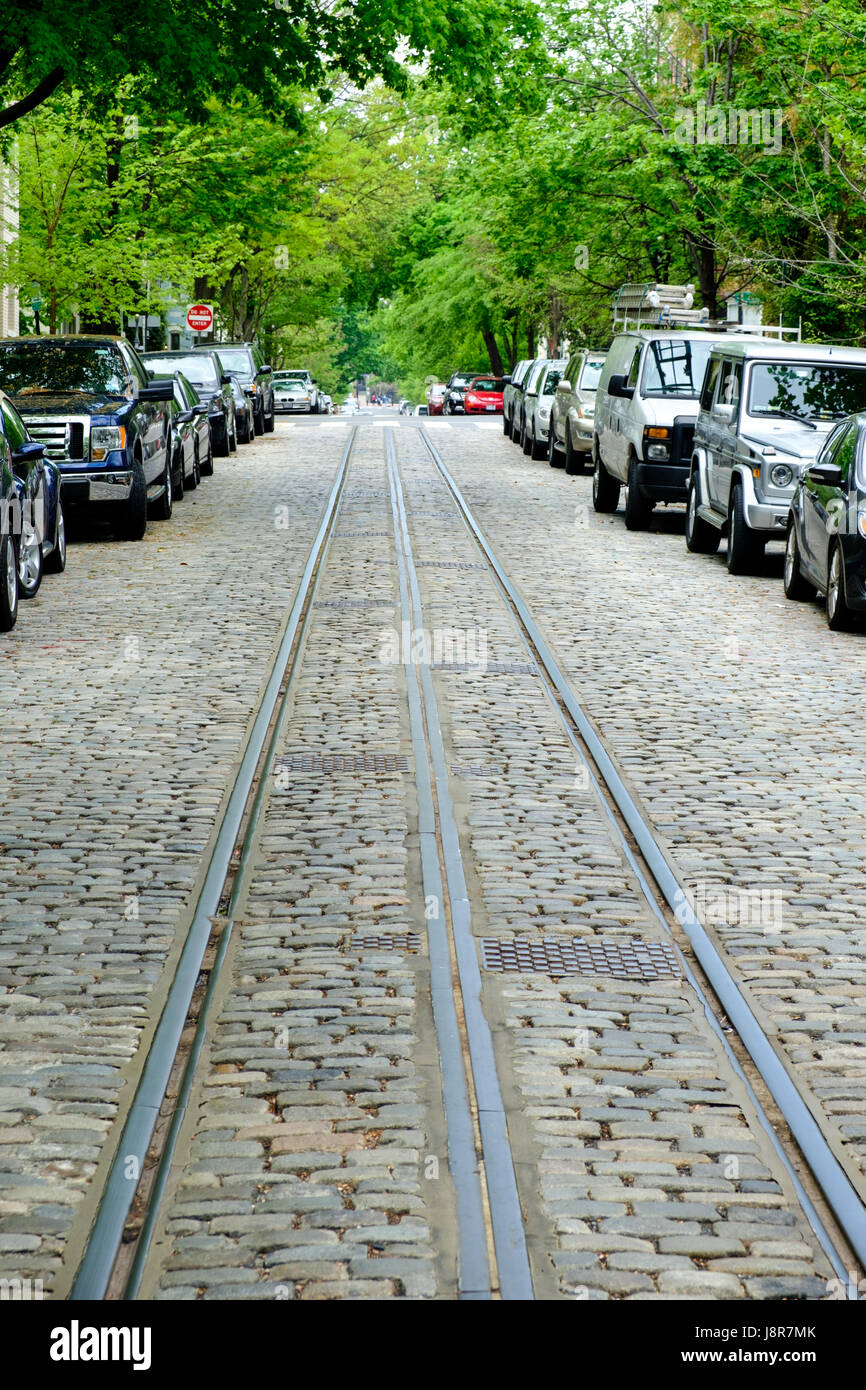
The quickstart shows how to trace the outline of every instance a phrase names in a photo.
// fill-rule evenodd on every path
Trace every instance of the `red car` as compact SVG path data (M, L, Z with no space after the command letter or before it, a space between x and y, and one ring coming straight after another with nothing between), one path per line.
M443 414L444 405L447 387L443 384L436 384L429 389L427 395L427 402L430 415L439 415Z
M503 395L505 382L500 378L479 376L473 378L466 390L464 398L464 406L466 414L477 413L503 413Z

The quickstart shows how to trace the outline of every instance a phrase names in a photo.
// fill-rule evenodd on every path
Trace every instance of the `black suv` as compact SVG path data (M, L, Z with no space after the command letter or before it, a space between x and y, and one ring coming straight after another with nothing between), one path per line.
M170 406L173 396L173 381L152 381L134 348L125 338L112 336L36 337L0 339L0 386L8 393L34 440L45 444L47 457L60 468L63 506L94 511L110 508L116 533L128 539L141 539L146 531L149 502L155 516L171 516Z
M252 401L256 433L272 432L274 428L274 385L271 365L266 363L260 349L248 343L217 343L214 348L226 372L238 378L245 393Z

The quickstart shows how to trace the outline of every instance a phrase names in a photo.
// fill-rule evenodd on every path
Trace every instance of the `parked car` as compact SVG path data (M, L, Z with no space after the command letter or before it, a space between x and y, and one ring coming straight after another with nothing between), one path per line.
M782 343L761 339L718 344L710 356L696 425L686 519L686 543L690 552L715 554L722 536L727 534L729 571L735 574L750 573L760 562L767 540L786 538L790 506L800 474L815 458L838 418L866 409L866 349Z
M694 431L705 368L714 345L723 335L704 330L637 330L618 333L607 353L597 390L592 447L593 466L593 505L597 512L615 512L623 485L627 486L625 520L628 530L647 529L655 503L687 501Z
M544 363L533 388L531 377L527 379L527 390L524 395L522 441L523 452L534 459L546 457L549 451L548 440L551 410L557 385L567 364L567 359L554 359Z
M448 388L444 383L437 383L428 388L427 395L428 413L431 415L443 415L445 403Z
M415 416L425 416L429 414L428 406L425 404L419 404L415 406L414 412Z
M442 413L446 415L453 415L464 412L464 396L469 384L477 373L471 372L459 371L452 374L446 386L445 396Z
M215 349L225 372L238 378L246 395L252 399L255 421L251 439L255 435L273 431L275 422L274 409L275 405L273 371L260 349L250 343L218 343ZM202 348L196 350L205 351L209 349Z
M524 379L521 391L514 404L514 417L512 423L512 439L523 448L526 441L526 429L527 411L530 415L534 410L539 381L548 363L548 359L536 359L532 364Z
M549 446L548 458L551 466L560 466L564 463L566 474L582 473L591 459L593 425L596 393L604 362L604 354L581 349L570 358L557 386L550 415Z
M799 477L792 500L787 527L784 578L785 595L792 600L812 599L819 592L826 595L826 618L831 630L843 630L851 626L856 616L866 612L866 414L860 413L837 424L825 441L816 458Z
M530 369L536 359L523 359L516 364L505 387L503 394L503 430L506 435L513 438L513 424L516 405L521 396L523 384Z
M145 534L149 507L153 515L168 519L172 509L169 402L174 398L172 380L151 381L138 354L126 338L94 335L0 339L0 385L11 397L33 439L45 444L48 457L60 470L63 508L97 513L106 512L113 520L116 533L128 539L140 539Z
M274 408L277 413L318 413L318 390L307 372L294 373L279 371L274 374Z
M190 489L197 487L202 477L213 475L210 432L207 403L201 400L196 390L181 371L174 374L175 388L175 398L172 419L173 432L179 426L184 429L184 486ZM193 436L193 469L190 473L187 440L191 432Z
M466 414L490 414L501 413L503 406L503 395L506 383L505 379L492 376L476 376L470 382L464 397L464 407Z
M306 413L319 413L319 393L317 384L308 369L282 369L274 373L275 410L289 413L300 411Z
M153 376L173 374L179 370L193 386L200 400L207 404L210 434L209 467L202 465L201 470L206 477L213 472L212 461L214 456L226 457L236 445L236 428L233 396L228 376L216 354L202 349L188 351L178 350L142 353L142 359Z
M59 468L47 457L45 444L32 439L22 418L6 394L0 391L0 539L0 630L10 630L17 618L18 598L31 599L39 589L44 573L61 573L66 567L66 537L61 495L61 476Z
M252 398L246 394L243 383L235 374L230 372L229 379L234 401L235 417L238 443L249 443L255 439L255 407Z

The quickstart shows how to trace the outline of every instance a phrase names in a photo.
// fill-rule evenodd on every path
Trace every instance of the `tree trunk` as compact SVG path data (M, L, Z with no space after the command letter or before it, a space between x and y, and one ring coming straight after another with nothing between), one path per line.
M488 326L482 327L482 334L490 362L491 370L495 376L499 377L503 375L503 365L501 355L492 330Z

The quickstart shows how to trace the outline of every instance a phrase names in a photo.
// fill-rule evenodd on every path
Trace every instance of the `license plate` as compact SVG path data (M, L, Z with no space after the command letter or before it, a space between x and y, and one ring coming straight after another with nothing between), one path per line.
M494 411L496 407L492 404L487 404L485 408L488 411Z

